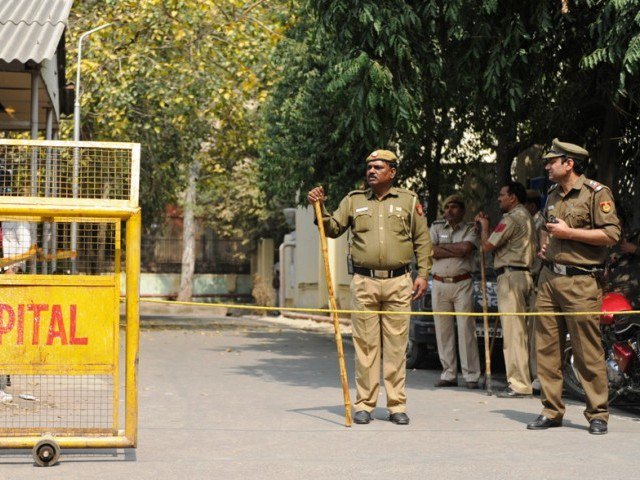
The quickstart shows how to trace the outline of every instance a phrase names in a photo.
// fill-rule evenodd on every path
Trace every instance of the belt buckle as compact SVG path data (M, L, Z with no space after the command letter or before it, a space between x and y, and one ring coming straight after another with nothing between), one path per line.
M379 278L389 278L389 271L385 270L373 270L374 277Z
M567 275L567 267L564 265L553 263L553 271L558 274L563 275Z
M454 281L454 277L445 277L443 278L444 282L445 283L455 283Z

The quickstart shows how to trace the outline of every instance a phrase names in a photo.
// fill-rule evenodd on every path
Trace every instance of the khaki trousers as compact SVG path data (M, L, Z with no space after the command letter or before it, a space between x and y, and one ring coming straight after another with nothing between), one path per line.
M602 302L602 293L594 277L587 275L565 276L556 274L545 267L541 273L538 287L537 308L540 313L536 323L538 378L541 384L541 399L543 406L542 414L553 420L561 419L566 411L562 400L563 378L563 357L565 346L566 333L569 333L574 356L574 364L579 374L586 397L586 408L584 414L587 420L598 419L608 421L608 384L598 316L571 316L570 312L589 311L600 311ZM542 312L563 312L568 314L562 316L545 316Z
M406 412L405 382L406 378L406 352L409 328L409 315L392 315L372 313L352 314L352 336L355 349L356 399L354 407L356 411L364 410L370 412L375 408L379 394L381 354L383 359L382 369L387 400L387 407L390 413ZM412 288L411 275L408 273L399 277L387 279L370 278L357 274L353 276L351 284L353 310L396 311L409 311L411 306Z
M503 349L508 385L515 391L522 394L532 394L532 386L529 368L529 350L527 330L527 316L500 315L503 334ZM499 312L526 312L533 285L531 274L527 271L507 271L497 277L497 285L498 307Z
M477 382L480 375L480 365L475 318L465 315L434 315L438 353L443 368L441 379L451 381L457 381L457 359L454 323L457 323L458 343L462 373L464 378L467 382ZM445 283L434 280L432 284L432 305L434 311L473 312L473 288L471 278L455 283Z

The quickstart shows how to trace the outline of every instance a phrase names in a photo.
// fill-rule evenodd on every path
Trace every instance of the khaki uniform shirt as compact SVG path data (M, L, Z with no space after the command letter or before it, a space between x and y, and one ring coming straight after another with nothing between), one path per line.
M495 246L494 255L494 268L498 268L508 266L515 266L531 268L533 264L535 256L535 244L533 220L530 214L522 204L519 204L509 212L503 214L502 218L488 239L488 242Z
M545 225L545 219L543 215L539 210L533 215L534 233L534 238L535 250L536 254L540 249L540 235ZM535 255L533 265L531 269L532 273L537 275L540 271L542 267L542 260Z
M462 242L466 241L471 242L475 247L478 235L473 223L461 223L453 227L445 220L438 220L431 225L430 232L431 241L432 245L443 245ZM454 257L437 259L433 259L432 273L444 277L450 277L472 272L474 267L473 262L473 253L463 257Z
M351 228L352 238L350 247L354 265L366 268L380 270L392 270L410 264L415 257L419 276L426 279L431 265L432 250L426 220L422 214L422 209L416 194L409 190L392 187L384 198L379 201L371 189L352 191L342 200L337 210L331 216L323 207L323 221L327 236L333 238L340 236L347 228Z
M621 230L611 191L606 187L581 175L571 190L566 195L561 188L555 185L550 188L547 203L545 209L547 220L552 215L565 221L569 227L585 229L601 229L616 242L620 239ZM608 255L608 246L596 246L573 240L560 240L550 235L547 247L546 256L548 260L562 264L590 267L604 264Z

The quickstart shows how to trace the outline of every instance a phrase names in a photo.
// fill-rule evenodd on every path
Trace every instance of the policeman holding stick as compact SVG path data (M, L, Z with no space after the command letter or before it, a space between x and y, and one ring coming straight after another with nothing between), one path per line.
M397 170L397 157L392 151L376 150L366 158L366 179L369 189L353 191L343 198L337 210L331 215L324 206L325 196L323 187L317 187L308 192L308 201L312 204L320 201L324 227L327 237L336 238L349 229L352 235L349 259L352 264L353 277L350 286L354 310L364 311L352 316L353 341L356 355L356 395L354 423L367 425L372 419L372 412L376 406L380 384L380 367L382 355L382 368L390 421L399 425L407 425L405 384L406 374L406 351L408 340L409 316L390 313L410 310L411 302L423 296L427 287L427 278L431 262L431 243L421 205L416 193L392 186ZM410 264L415 258L417 266L417 277L412 281ZM390 312L380 314L376 311Z

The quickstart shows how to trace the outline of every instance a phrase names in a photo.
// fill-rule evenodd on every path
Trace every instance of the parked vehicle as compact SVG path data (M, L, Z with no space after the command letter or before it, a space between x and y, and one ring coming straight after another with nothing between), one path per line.
M409 343L407 351L407 368L413 368L426 367L439 365L437 354L437 345L435 333L435 325L433 316L427 315L412 315L410 324ZM492 269L487 269L487 300L489 312L497 312L496 278ZM432 279L429 279L427 292L422 298L412 304L412 312L432 312L431 291ZM482 300L481 279L479 273L474 273L473 278L473 294L474 312L483 313ZM495 335L493 326L497 325L496 317L492 316L489 320L490 328L489 333L490 337L497 337L493 352L502 352L502 330L498 324ZM481 355L484 355L484 322L482 316L477 316L476 321L476 327Z
M623 315L603 314L599 317L609 385L609 401L612 402L622 395L629 394L640 394L640 318L636 315ZM574 358L569 335L567 341L563 360L564 386L569 393L578 398L584 400L585 394L580 382L580 377L574 364ZM633 310L630 302L621 292L609 292L603 297L602 312L623 312Z

